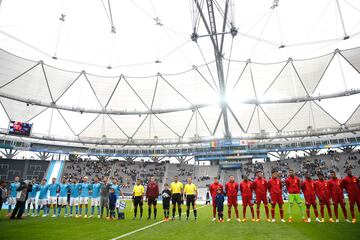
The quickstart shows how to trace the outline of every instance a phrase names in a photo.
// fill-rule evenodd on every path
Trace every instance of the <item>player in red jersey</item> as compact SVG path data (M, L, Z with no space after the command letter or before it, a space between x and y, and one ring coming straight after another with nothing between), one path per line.
M238 210L237 205L238 205L237 200L238 193L239 189L238 187L238 183L235 182L234 176L230 175L232 176L229 176L229 181L226 183L225 188L228 204L228 222L231 221L231 210L232 206L234 207L236 216L237 217L237 221L240 222Z
M324 211L325 205L326 205L329 217L330 217L329 221L332 222L334 222L332 218L332 214L330 200L330 194L329 183L325 180L324 179L324 174L320 172L319 174L318 172L318 179L315 183L315 191L320 203L321 222L324 222Z
M292 222L292 210L294 202L295 202L298 204L300 211L302 215L302 219L304 222L304 214L302 208L302 200L300 196L301 180L297 177L295 175L293 170L291 168L289 171L289 175L285 182L286 182L286 187L289 194L289 222Z
M247 175L246 174L243 178L243 180L240 184L240 189L242 197L243 213L243 222L246 222L246 207L249 206L251 211L252 219L252 221L255 221L254 214L253 204L252 197L253 187L253 183L249 180Z
M330 173L331 180L330 178L329 183L330 194L333 201L334 209L334 213L336 218L336 222L339 222L338 213L338 206L340 203L340 205L342 209L345 220L345 221L350 222L347 218L347 214L344 200L343 187L342 180L337 178L335 172L331 170Z
M254 181L253 183L253 187L256 195L256 201L257 209L256 207L257 218L256 222L260 222L260 206L261 202L263 202L265 209L266 217L268 222L270 222L269 216L269 212L267 196L267 182L265 178L263 176L263 172L259 170L256 173L257 177Z
M276 204L278 204L279 208L280 215L281 219L281 222L285 222L284 218L284 214L282 206L283 206L282 189L282 184L281 179L278 178L278 171L276 170L272 170L272 176L270 180L269 178L268 185L268 189L270 193L272 209L271 208L272 222L275 222L275 212Z
M355 202L357 205L359 213L360 211L360 185L359 178L356 177L352 175L352 172L350 168L347 168L345 172L346 172L347 176L342 180L343 186L347 192L348 194L350 206L350 210L352 218L352 223L356 223L355 211L354 210Z
M302 183L302 190L304 194L306 206L306 212L308 219L307 223L308 222L311 222L310 213L310 208L312 205L316 218L316 222L320 222L320 220L318 217L318 213L316 200L315 185L314 181L311 178L310 174L308 173L305 174L305 179Z
M212 221L216 221L216 198L217 190L220 189L223 193L223 185L218 182L218 177L214 177L214 182L211 184L210 185L209 189L212 199L213 213L213 217Z

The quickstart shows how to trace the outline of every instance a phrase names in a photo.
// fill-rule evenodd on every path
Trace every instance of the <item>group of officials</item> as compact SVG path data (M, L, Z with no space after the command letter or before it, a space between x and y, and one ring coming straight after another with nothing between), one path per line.
M324 209L326 205L330 222L334 222L332 216L331 199L334 207L335 221L339 223L338 210L338 205L340 205L344 215L345 221L349 222L345 205L343 188L348 194L352 223L356 222L354 207L356 203L360 212L360 186L359 179L352 175L351 169L346 169L347 176L343 179L337 178L336 173L331 171L329 180L324 180L324 173L318 173L318 180L314 181L309 174L305 174L305 179L302 181L295 175L293 170L289 170L289 174L285 181L285 185L289 195L289 222L293 222L292 213L294 203L296 203L300 209L302 216L302 221L311 223L310 210L312 206L317 222L324 222ZM246 222L246 210L248 206L251 209L252 221L260 222L260 204L264 204L266 219L269 222L275 222L275 209L278 204L281 222L285 222L283 206L283 184L281 180L278 176L278 171L273 169L271 178L267 181L263 176L263 171L257 171L255 181L250 181L246 175L240 184L234 181L234 176L230 176L229 180L226 184L224 189L215 176L214 181L210 186L210 193L212 197L213 211L213 221L216 221L216 213L218 210L218 221L223 222L223 209L224 195L227 195L228 213L228 217L227 221L231 221L231 210L234 206L237 221L241 222L237 206L238 202L238 192L241 192L243 211L243 222ZM302 207L302 199L300 195L302 190L305 200L307 219L305 219ZM268 195L268 191L271 199L271 220L269 216ZM256 213L256 220L254 215L253 200L253 193L255 193ZM321 219L320 221L319 217L316 198L319 198Z
M360 212L360 186L359 179L352 175L351 169L346 169L347 176L343 179L337 178L336 173L331 171L329 180L325 180L323 172L318 173L318 180L314 181L308 173L302 182L295 174L293 170L289 170L289 174L284 184L279 177L278 171L274 170L270 179L264 179L262 171L257 171L255 180L251 182L246 175L241 183L235 182L234 176L230 176L224 188L216 176L209 189L212 198L213 212L213 221L216 221L216 213L218 213L218 222L224 222L223 213L225 197L227 197L228 213L227 221L231 221L231 212L234 207L237 222L246 221L246 209L250 207L252 221L260 222L260 205L264 204L267 222L275 222L275 209L278 204L281 222L285 222L283 206L283 183L289 193L289 222L293 222L292 211L294 204L298 204L304 222L311 222L310 211L312 206L317 222L324 222L324 210L326 206L330 222L334 222L332 216L331 199L334 207L335 221L339 223L338 208L340 204L345 220L349 222L345 205L343 189L348 193L352 223L356 222L354 206L357 205ZM92 183L88 183L88 177L84 177L79 184L75 178L70 182L63 178L59 184L54 177L50 184L46 184L46 179L42 179L39 185L34 178L30 184L20 183L17 176L14 182L10 184L10 192L7 199L9 204L8 215L13 219L19 210L18 219L25 210L25 201L27 205L27 214L30 215L30 210L32 205L32 216L39 216L42 208L44 217L49 216L50 209L53 209L52 217L59 217L63 208L65 210L64 217L78 217L90 218L94 217L95 207L97 208L97 217L102 218L106 209L106 219L115 219L115 209L120 219L122 209L126 207L125 203L120 201L120 196L125 197L116 178L110 182L106 176L100 181L97 176ZM172 220L175 219L176 209L181 220L182 213L182 203L186 200L186 219L189 219L191 206L196 221L197 217L196 202L198 195L198 191L190 176L184 187L176 175L170 185L164 183L164 189L161 193L165 221L170 220L170 201L172 205ZM147 200L148 210L148 219L151 219L152 209L156 220L157 215L157 202L159 195L159 186L154 177L151 177L145 190L141 180L137 180L132 193L134 215L133 219L137 218L138 209L141 220L143 215L143 202ZM241 192L243 211L243 220L240 220L238 208L238 192ZM303 203L300 194L302 190L305 200L307 219L305 219L302 207ZM255 219L253 204L253 193L255 193L256 213ZM271 220L269 215L268 198L268 192L270 197L271 209ZM321 221L319 217L316 198L319 198ZM89 203L91 204L91 213L88 217ZM0 190L2 194L6 191L3 185ZM15 208L11 215L11 209L15 204ZM68 214L68 204L71 208ZM84 207L85 214L81 215Z

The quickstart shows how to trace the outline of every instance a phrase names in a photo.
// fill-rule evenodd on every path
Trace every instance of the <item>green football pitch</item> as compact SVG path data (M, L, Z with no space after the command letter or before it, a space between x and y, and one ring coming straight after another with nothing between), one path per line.
M355 224L345 222L340 211L341 218L340 223L315 223L313 213L311 210L312 223L305 223L300 221L300 214L297 206L294 206L294 212L293 216L294 222L290 223L281 223L279 220L278 211L276 211L276 223L265 222L264 211L263 207L261 208L262 214L262 219L260 223L248 221L239 223L233 218L231 222L220 223L211 221L212 215L212 206L206 206L198 205L198 218L195 222L192 212L190 221L185 221L185 216L183 216L181 221L178 220L166 222L161 221L163 214L161 205L158 206L158 221L146 220L147 216L147 207L145 203L143 220L132 220L133 214L130 206L127 206L125 213L125 220L86 219L80 218L56 218L28 217L22 220L8 220L5 216L7 210L1 210L0 223L0 233L1 239L88 239L152 239L156 240L167 239L183 239L187 240L198 239L204 240L221 239L285 239L289 240L294 239L344 239L348 240L355 239L360 239L360 219L357 207L356 210L358 222ZM285 204L285 219L288 206L289 205ZM239 210L241 216L242 208L239 204ZM225 206L225 221L227 214L227 209ZM248 218L250 218L250 209L248 209ZM186 209L183 206L183 214Z

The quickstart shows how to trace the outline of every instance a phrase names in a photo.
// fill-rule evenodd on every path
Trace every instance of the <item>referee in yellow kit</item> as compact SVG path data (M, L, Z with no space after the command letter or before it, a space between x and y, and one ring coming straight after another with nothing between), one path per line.
M186 202L187 210L186 212L187 216L186 220L190 219L189 218L190 212L190 206L191 204L193 209L195 220L197 219L196 201L198 193L196 185L193 183L192 182L192 178L188 176L187 183L184 188L184 194L186 198Z
M176 205L178 206L179 220L181 220L181 206L183 199L182 200L183 194L183 185L182 183L178 181L178 176L174 176L174 181L172 182L170 186L170 190L172 194L172 203L173 207L172 212L172 220L175 220Z
M136 219L138 206L140 206L140 220L142 219L143 211L143 199L145 190L143 185L141 185L141 180L139 179L137 179L136 184L133 189L133 196L134 212L134 216L133 220L135 220Z

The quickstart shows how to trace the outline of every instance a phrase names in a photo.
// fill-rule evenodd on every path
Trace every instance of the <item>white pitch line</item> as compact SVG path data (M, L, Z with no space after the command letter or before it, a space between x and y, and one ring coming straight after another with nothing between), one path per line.
M139 229L132 231L116 237L111 239L111 240L115 240L127 237L128 236L133 234L147 229L153 227L162 223L164 223L164 221L159 221L154 223ZM198 208L197 209L197 210L202 208L206 206L207 205L204 205ZM185 212L180 215L182 215L186 214L186 212ZM190 211L193 212L193 211L194 210Z

